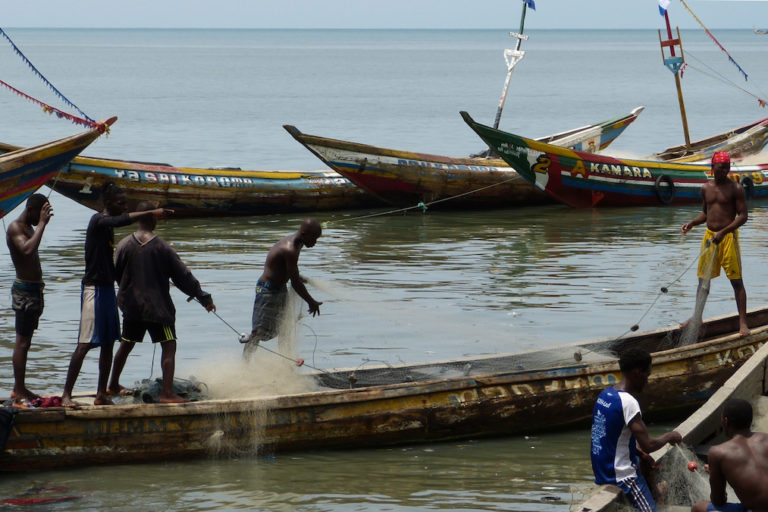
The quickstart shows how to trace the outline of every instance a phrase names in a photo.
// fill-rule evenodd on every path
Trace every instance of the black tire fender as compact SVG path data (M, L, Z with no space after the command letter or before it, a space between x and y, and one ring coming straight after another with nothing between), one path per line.
M658 200L663 204L668 205L672 203L675 197L675 186L672 178L668 175L661 175L657 177L654 186L654 190ZM665 183L667 187L662 187Z
M752 199L754 197L755 187L754 181L751 177L747 176L743 176L740 181L740 184L744 190L746 200Z

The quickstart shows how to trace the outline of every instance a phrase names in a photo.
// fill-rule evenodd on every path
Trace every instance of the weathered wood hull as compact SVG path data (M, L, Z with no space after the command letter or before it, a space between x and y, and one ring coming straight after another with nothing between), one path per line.
M140 200L156 202L159 206L174 209L176 217L229 216L338 210L382 206L381 202L333 171L254 171L231 169L178 168L170 165L76 156L61 172L50 178L47 184L63 195L89 208L99 211L103 208L101 189L108 180L114 182L126 191L129 208L133 209ZM0 150L10 150L15 147L0 143Z
M731 376L705 403L675 429L683 438L683 444L693 449L694 453L704 456L709 446L725 441L721 424L721 413L724 402L731 398L740 398L754 403L768 400L768 345L763 345L754 355ZM618 512L626 509L627 505L618 487L610 485L599 486L577 510L581 512ZM686 470L686 460L681 459L680 453L670 446L666 446L652 455L661 467L679 468L679 480L669 480L670 471L665 473L670 490L686 488L684 477ZM668 505L690 511L691 502L673 502L679 496L670 496L667 501Z
M429 207L475 209L537 205L551 202L545 194L533 188L501 159L478 157L457 158L389 149L305 134L292 125L285 125L286 130L298 141L330 167L373 195L392 205L401 206L412 206L418 203L434 203ZM542 138L549 143L592 152L606 148L643 110L639 106L626 116Z
M115 122L117 118L110 118L102 124L103 128L89 130L72 136L29 148L15 148L11 151L0 155L0 218L11 211L44 184L51 177L103 133L106 128Z
M748 313L753 335L740 339L735 314L707 321L708 340L673 349L679 328L663 329L616 339L587 342L538 351L500 356L471 358L438 363L321 372L311 375L323 389L309 393L252 399L203 401L183 404L146 404L22 410L16 416L16 423L0 461L0 470L11 471L82 465L263 452L328 448L376 447L384 445L489 436L504 436L588 426L595 398L602 388L619 381L620 374L615 354L626 346L641 346L654 353L654 369L644 395L644 416L650 420L680 417L702 403L768 339L768 307Z
M696 204L701 202L701 186L711 178L710 164L680 164L648 160L633 160L586 153L546 144L491 128L475 122L466 112L461 112L464 119L483 140L527 181L556 199L572 207L584 208L608 206L639 206ZM768 164L754 165L736 165L731 167L730 177L744 186L748 198L768 198Z

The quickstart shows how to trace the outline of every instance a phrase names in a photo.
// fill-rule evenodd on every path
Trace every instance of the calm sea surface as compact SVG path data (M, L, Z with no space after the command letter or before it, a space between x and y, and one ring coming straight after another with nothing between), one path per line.
M320 169L324 165L297 143L280 126L288 122L309 133L395 148L457 156L479 151L483 144L462 122L457 111L466 109L478 120L492 123L506 72L501 51L514 44L505 31L113 30L15 30L8 31L20 48L57 88L94 119L120 116L109 137L103 137L86 150L87 155L171 163L178 166L239 166L246 169ZM622 334L648 311L663 285L669 288L640 323L643 331L684 321L693 309L700 230L684 238L678 227L698 214L698 207L589 210L547 207L479 212L414 212L357 219L373 210L317 214L328 226L316 247L303 251L299 268L319 285L310 292L323 303L320 317L301 319L297 353L319 368L425 361L515 351ZM590 487L587 431L560 434L356 451L340 451L63 471L1 478L0 496L12 497L31 484L63 486L82 499L57 505L54 510L300 510L304 511L413 510L565 510ZM611 148L614 153L645 155L683 141L673 77L661 64L656 31L534 31L523 47L529 52L514 74L501 128L538 137L620 115L641 104L647 109ZM168 220L159 227L214 298L220 316L241 332L249 328L253 289L269 246L298 227L301 215L276 215L250 218ZM33 341L28 367L28 386L41 393L60 394L76 337L85 227L92 212L53 192L54 215L40 249L46 283L46 309ZM749 75L748 83L702 32L682 32L689 65L682 81L693 139L701 138L766 116L755 99L737 88L768 89L768 41L746 29L715 34ZM178 335L177 376L210 375L240 356L235 333L175 291ZM0 92L0 140L29 146L81 130L77 126L45 116L36 106L4 90ZM767 204L754 203L741 236L749 306L768 303L768 266L765 261ZM6 292L0 315L0 396L12 389L13 318L8 291L14 272L4 243L0 249L0 284ZM0 39L0 79L57 106L63 106ZM123 376L126 384L160 372L149 343L134 349ZM735 312L731 286L723 277L713 282L705 316ZM75 390L89 391L96 386L96 355L88 356ZM711 79L712 67L734 84Z

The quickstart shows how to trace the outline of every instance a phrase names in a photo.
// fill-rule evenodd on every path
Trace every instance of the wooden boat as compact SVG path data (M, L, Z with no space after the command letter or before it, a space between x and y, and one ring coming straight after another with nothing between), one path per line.
M457 158L390 149L305 134L292 125L284 125L285 129L298 141L330 167L376 197L392 205L414 205L418 203L441 203L439 207L454 208L491 208L548 203L546 196L533 188L500 158L476 157ZM606 147L642 112L643 107L637 107L625 116L538 139L550 143L593 152Z
M758 35L767 35L768 33L768 29L754 29L754 33Z
M588 426L595 399L601 390L621 378L616 354L626 347L641 347L653 353L655 367L645 391L644 417L649 421L682 417L700 405L768 339L768 306L747 312L752 335L738 337L738 315L726 315L705 321L706 340L678 347L679 326L530 352L460 359L446 362L321 371L300 374L316 383L318 391L254 399L210 400L180 404L135 404L108 406L84 405L78 409L50 408L19 410L0 461L0 471L14 471L137 461L156 461L234 453L379 446L485 436L505 436Z
M663 152L652 155L650 159L657 159L670 162L700 162L709 160L715 151L726 151L730 153L732 158L740 158L759 153L768 142L768 118L762 119L748 125L692 143L690 139L688 124L681 83L681 72L686 63L679 28L677 30L677 38L673 37L668 11L663 12L666 28L665 40L660 29L658 33L663 63L674 75L684 136L685 144L669 148Z
M29 148L17 148L0 156L0 217L4 216L11 211L33 193L72 159L103 133L106 129L116 121L116 116L101 122L94 128L76 135L71 136Z
M179 168L166 164L141 162L89 157L76 157L47 183L51 188L85 206L98 211L102 210L101 189L106 181L112 181L126 191L129 208L134 208L139 201L147 200L175 210L174 216L185 217L264 214L361 208L380 206L380 202L335 172L326 170L294 171L275 170L271 171L241 170L237 168L202 169L198 168ZM17 147L0 142L0 151L12 151Z
M599 155L570 150L501 131L475 122L467 112L461 112L462 117L480 137L527 181L562 202L573 207L675 205L701 202L701 186L711 178L710 164L679 164L648 160L636 160ZM768 197L768 164L736 165L731 167L730 177L743 185L748 198Z
M725 401L731 398L743 399L752 403L756 419L759 411L768 411L768 345L764 345L742 366L697 410L674 429L683 436L683 444L697 456L705 461L709 447L725 441L720 420L722 408ZM688 460L678 448L666 446L652 455L664 470L662 475L671 489L683 489L692 487L686 479L689 474L687 467ZM597 488L576 511L581 512L618 512L627 509L628 504L619 488L612 485L604 485ZM667 510L689 511L693 501L709 499L708 495L698 496L680 495L671 491L667 498ZM735 497L731 495L728 501L734 501Z

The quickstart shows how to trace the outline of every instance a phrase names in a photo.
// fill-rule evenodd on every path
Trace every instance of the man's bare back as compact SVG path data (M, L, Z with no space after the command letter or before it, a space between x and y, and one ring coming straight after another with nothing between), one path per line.
M737 435L728 441L713 447L709 453L709 463L711 475L722 475L731 486L742 504L747 508L754 511L768 510L768 434L755 432L745 435Z

